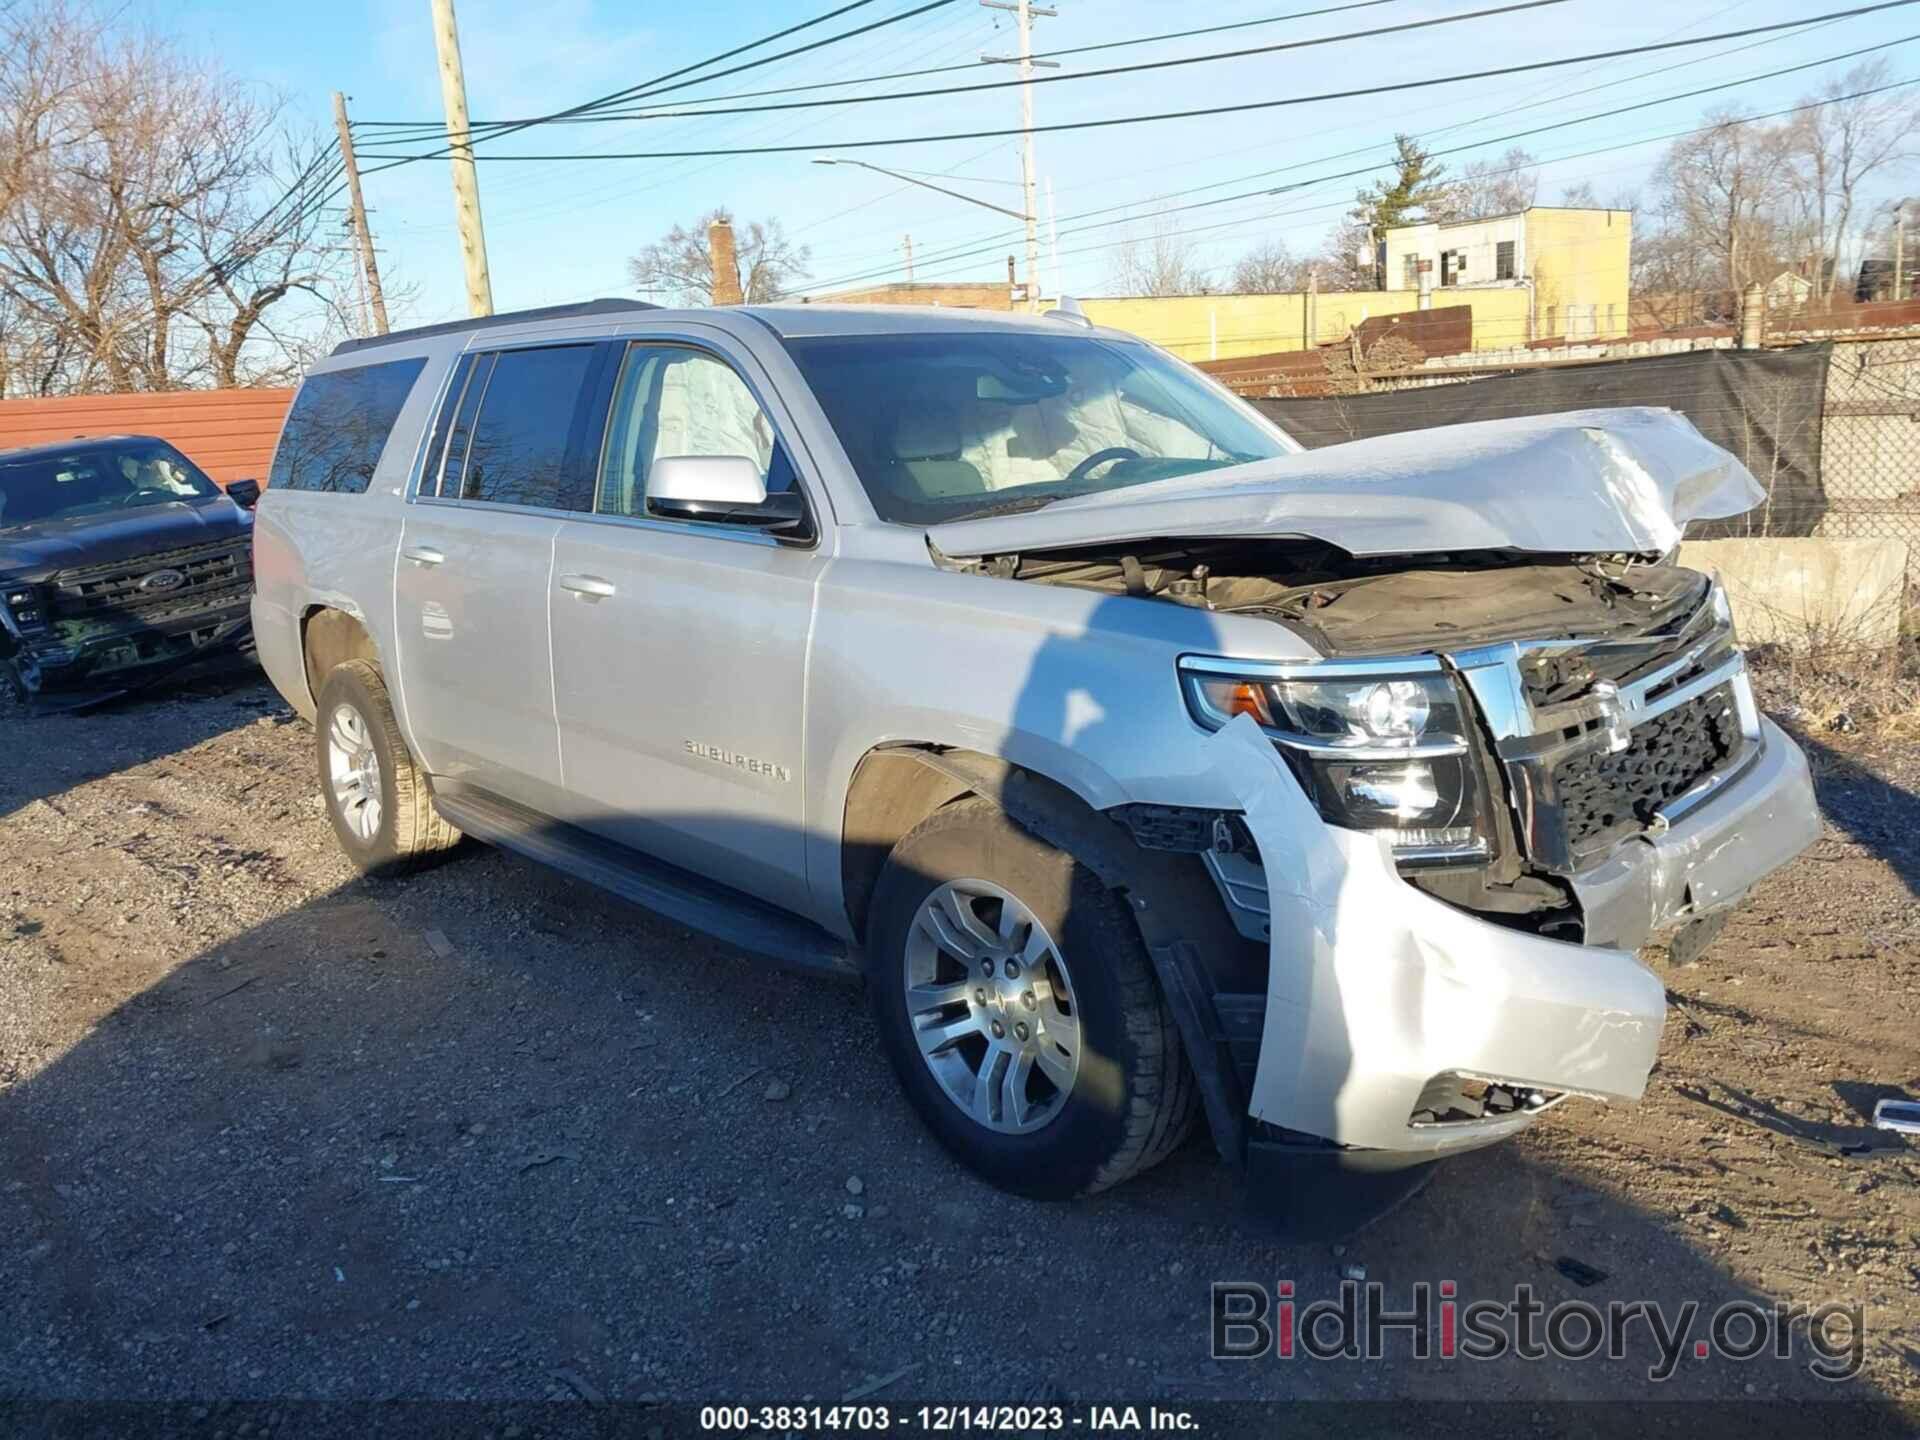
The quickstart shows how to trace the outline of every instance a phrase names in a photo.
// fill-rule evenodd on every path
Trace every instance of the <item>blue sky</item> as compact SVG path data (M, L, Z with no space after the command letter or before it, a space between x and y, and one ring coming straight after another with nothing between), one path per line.
M1750 40L1382 96L1037 137L1039 173L1052 187L1064 291L1101 294L1124 226L1090 227L1080 213L1124 205L1145 224L1169 193L1208 185L1186 201L1323 176L1382 158L1396 129L1452 146L1755 74L1920 33L1920 5ZM629 292L626 258L670 227L721 203L743 218L777 217L810 250L814 282L902 279L901 236L912 234L919 280L993 278L1021 245L1019 223L864 171L810 165L808 152L714 159L481 164L480 179L496 304L503 309ZM1544 8L1296 52L1036 87L1037 124L1269 100L1709 34L1847 8L1846 0L1570 0ZM558 0L458 0L470 104L475 119L544 113L644 80L832 8L831 1L700 0L674 5ZM294 121L331 129L330 91L347 91L356 120L437 120L441 106L427 0L349 0L298 9L243 0L136 0L132 13L226 66L237 78L281 94ZM543 127L500 143L501 153L805 144L831 155L833 140L1012 127L1018 118L1016 90L756 115ZM967 62L1014 47L1009 17L969 0L952 0L922 16L830 48L677 94L677 100ZM409 319L425 323L464 312L447 162L433 159L369 177L366 188L386 274L418 291ZM1060 16L1035 22L1037 50L1082 45L1314 9L1336 0L1219 0L1199 8L1139 0L1051 0ZM1272 237L1312 250L1360 181L1349 177L1270 197L1186 212L1204 262L1223 272L1241 251ZM1369 8L1067 59L1055 74L1331 34L1486 8L1500 0L1392 0ZM1531 138L1523 143L1546 159L1684 129L1715 103L1749 115L1790 106L1825 75L1818 69ZM840 151L891 168L953 177L936 182L1018 209L1018 142L1011 138ZM1606 200L1641 185L1663 146L1653 144L1548 165L1541 199L1584 179ZM872 91L1006 79L1002 66L868 88ZM882 0L802 39L912 8L914 0ZM1909 43L1885 51L1896 79L1920 77L1920 49Z

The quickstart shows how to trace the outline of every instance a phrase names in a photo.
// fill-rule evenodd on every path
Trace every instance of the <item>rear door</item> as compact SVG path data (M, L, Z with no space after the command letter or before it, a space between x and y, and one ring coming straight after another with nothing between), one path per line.
M457 366L413 504L408 507L396 570L396 616L406 700L416 743L429 770L548 811L560 792L559 744L552 693L547 611L555 539L565 515L592 502L592 464L583 447L592 381L608 347L587 343L506 348L471 353Z
M802 800L806 660L815 584L825 559L815 539L785 540L734 524L661 518L647 508L647 477L654 459L678 455L746 455L759 465L771 491L801 488L777 403L750 358L715 339L710 343L636 341L618 356L592 514L569 517L559 526L550 594L555 694L571 821L791 909L807 907Z

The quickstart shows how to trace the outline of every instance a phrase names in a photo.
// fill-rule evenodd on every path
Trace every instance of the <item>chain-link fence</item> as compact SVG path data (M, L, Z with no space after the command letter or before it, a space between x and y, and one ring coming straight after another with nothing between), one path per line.
M1827 368L1823 409L1822 481L1826 494L1826 512L1815 534L1841 538L1897 538L1920 553L1920 338L1833 343Z

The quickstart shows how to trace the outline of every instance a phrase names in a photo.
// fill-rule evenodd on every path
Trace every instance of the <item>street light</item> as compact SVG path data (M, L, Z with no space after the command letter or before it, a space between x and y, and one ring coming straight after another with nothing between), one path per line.
M815 157L811 163L822 165L845 165L866 169L889 177L910 185L919 186L1024 222L1031 218L1026 213L1010 210L970 196L863 161L840 158Z

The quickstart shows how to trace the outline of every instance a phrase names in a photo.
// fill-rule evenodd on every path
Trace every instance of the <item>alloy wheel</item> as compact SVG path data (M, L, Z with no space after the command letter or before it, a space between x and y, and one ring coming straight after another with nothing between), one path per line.
M363 842L371 842L380 830L382 815L381 767L365 718L352 705L337 705L330 719L327 736L329 780L336 809L347 827Z
M1057 942L1030 909L1010 892L982 879L958 879L942 884L927 896L914 917L905 948L905 997L910 1026L923 1060L949 1099L980 1126L998 1133L1024 1135L1056 1119L1072 1091L1081 1056L1082 1030L1068 971Z

